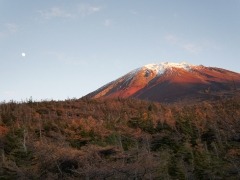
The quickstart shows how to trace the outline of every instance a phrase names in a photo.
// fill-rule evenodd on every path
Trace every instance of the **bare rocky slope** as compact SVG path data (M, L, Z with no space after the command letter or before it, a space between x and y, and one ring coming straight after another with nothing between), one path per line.
M202 65L195 66L185 63L166 63L150 64L138 68L115 80L107 84L87 95L86 97L93 98L98 98L102 97L109 98L133 98L146 99L161 102L175 102L188 99L189 101L193 99L200 101L212 98L219 98L223 96L227 97L231 95L240 88L240 74L228 70L215 67L206 67Z

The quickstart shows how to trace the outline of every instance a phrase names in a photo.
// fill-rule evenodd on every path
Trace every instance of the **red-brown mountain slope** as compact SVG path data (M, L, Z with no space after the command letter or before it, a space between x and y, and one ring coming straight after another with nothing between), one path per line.
M212 67L198 66L193 66L184 62L182 63L169 63L149 64L142 67L134 70L121 77L118 79L107 84L93 92L87 95L87 97L94 98L98 98L102 97L113 98L119 97L124 98L134 98L145 99L162 102L173 102L185 97L190 96L197 98L198 97L204 98L205 93L214 92L227 91L233 88L236 89L240 86L240 74L238 73L219 68Z

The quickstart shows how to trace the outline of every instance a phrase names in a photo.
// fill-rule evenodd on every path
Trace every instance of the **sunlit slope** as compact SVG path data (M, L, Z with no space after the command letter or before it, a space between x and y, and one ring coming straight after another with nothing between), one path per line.
M215 67L195 66L182 62L184 63L169 63L149 64L142 67L136 69L130 72L116 80L109 83L95 91L87 95L88 97L93 98L98 98L102 97L113 98L119 97L124 98L135 98L153 100L163 102L161 101L170 102L175 101L180 98L183 98L189 96L199 96L203 97L207 93L214 92L226 91L240 87L240 74L238 73Z

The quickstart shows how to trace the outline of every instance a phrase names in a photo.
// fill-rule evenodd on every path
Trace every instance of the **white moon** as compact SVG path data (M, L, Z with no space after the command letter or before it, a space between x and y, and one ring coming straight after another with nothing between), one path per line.
M22 53L23 58L26 54L24 53Z

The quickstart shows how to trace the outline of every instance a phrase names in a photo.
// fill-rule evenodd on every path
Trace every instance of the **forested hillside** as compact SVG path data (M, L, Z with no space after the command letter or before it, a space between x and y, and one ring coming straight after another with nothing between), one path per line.
M134 99L86 99L60 101L49 101L35 102L30 99L25 102L16 102L0 103L0 179L70 179L105 179L109 180L118 179L180 179L240 179L240 98L224 99L210 103L204 102L198 104L181 107Z

